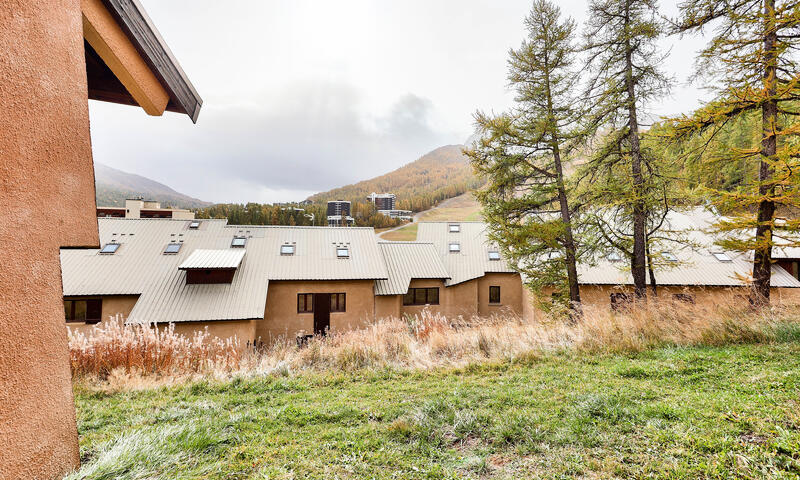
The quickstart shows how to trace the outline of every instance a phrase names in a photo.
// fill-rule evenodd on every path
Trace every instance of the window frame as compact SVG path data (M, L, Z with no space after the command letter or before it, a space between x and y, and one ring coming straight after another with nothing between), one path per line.
M350 248L348 247L336 247L336 254L337 258L342 259L349 259L350 257ZM345 255L340 254L342 251L346 252Z
M314 313L314 293L298 293L296 305L298 314L303 314ZM304 300L304 309L301 309L301 301L300 303L301 296Z
M105 244L103 246L98 252L98 254L105 255L114 255L119 249L121 245L120 243L114 242L113 241ZM114 248L110 251L106 251L107 248L113 246Z
M450 223L452 224L448 224L448 232L451 233L460 233L460 224L456 223Z
M489 288L489 296L488 303L491 305L499 305L502 303L501 296L501 287L497 285L490 285ZM493 301L493 292L496 291L496 301Z
M72 324L76 323L91 324L96 324L102 321L102 298L69 298L63 300L65 313L65 323ZM84 303L84 319L75 319L76 305L79 301ZM89 318L89 311L95 311L99 312L98 318ZM70 305L69 314L67 314L67 301ZM94 308L90 308L90 302L94 302Z
M288 244L284 244L280 246L280 255L283 256L294 256L296 248L295 245ZM292 251L286 252L284 251L284 249L289 249Z
M490 250L488 253L488 260L491 261L497 261L501 260L501 255L499 251L495 250ZM493 258L493 255L497 256L495 257L497 258Z
M330 309L330 313L346 313L346 293L331 293L330 296L331 302ZM334 303L337 305L334 307Z
M245 248L247 241L247 237L243 236L234 236L232 239L231 243L230 248ZM237 245L234 243L238 240L242 240L242 244L241 245Z
M416 306L439 305L440 303L439 287L417 287L413 288L409 288L406 294L403 295L403 306ZM425 301L424 303L419 303L416 299L418 291L424 291ZM435 291L435 301L430 301L433 296L431 292ZM409 297L412 301L408 302Z
M460 242L449 242L448 249L449 253L460 253L461 251L461 247ZM455 248L457 249L453 249L453 246L457 247Z
M716 251L718 252L711 252L715 259L720 262L723 263L729 263L733 262L732 258L725 252L721 251Z
M661 256L667 261L670 262L678 262L678 259L676 255L669 251L665 251L667 252L662 252Z
M162 254L167 255L175 255L179 253L182 247L182 243L172 242L171 242L167 244L162 252ZM177 250L173 251L169 251L170 247L175 247L173 246L177 246Z
M193 229L195 230L199 229L200 225L201 225L201 221L200 221L195 220L191 221L188 227L189 229Z

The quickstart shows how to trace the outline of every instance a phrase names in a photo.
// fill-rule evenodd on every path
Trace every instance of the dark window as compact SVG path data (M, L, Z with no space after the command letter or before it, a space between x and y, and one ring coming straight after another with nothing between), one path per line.
M241 248L245 246L246 242L246 238L244 237L234 237L231 243L231 247Z
M313 294L309 293L302 293L297 295L297 313L313 313Z
M617 311L626 309L629 305L631 303L632 299L630 295L625 293L611 293L610 296L611 306L612 310Z
M163 252L165 254L177 254L180 250L182 244L178 243L168 243Z
M70 322L76 322L97 323L101 321L102 311L102 299L74 299L72 300L64 300L65 321Z
M500 286L489 286L489 303L497 304L501 303L501 290Z
M432 288L410 288L404 296L403 303L405 305L439 305L439 289L435 287Z
M227 268L225 269L186 269L186 284L222 284L224 283L231 284L235 275L236 269L232 268Z
M346 297L345 293L334 293L330 295L331 302L330 311L333 312L346 312Z
M99 253L104 254L114 254L118 249L120 245L121 244L115 243L106 243L102 248Z
M683 293L677 293L672 295L673 299L673 300L683 302L690 304L695 304L695 299L694 295Z

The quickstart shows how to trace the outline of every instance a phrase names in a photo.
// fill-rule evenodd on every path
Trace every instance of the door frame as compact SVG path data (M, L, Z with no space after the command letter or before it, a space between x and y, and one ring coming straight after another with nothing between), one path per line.
M313 293L313 327L314 335L326 335L330 327L330 313L331 293Z

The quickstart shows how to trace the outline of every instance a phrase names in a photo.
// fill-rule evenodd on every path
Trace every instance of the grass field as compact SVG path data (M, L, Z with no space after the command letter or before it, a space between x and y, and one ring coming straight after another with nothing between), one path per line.
M417 237L418 227L418 223L411 223L399 229L381 234L380 237L381 240L394 241L414 241Z
M429 371L361 370L349 373L304 373L294 376L269 376L109 394L78 383L75 388L83 468L71 478L101 479L170 478L244 479L355 478L447 479L462 478L731 478L797 478L800 474L800 343L793 341L723 347L664 348L625 355L571 353Z
M444 201L436 207L421 213L419 219L421 221L481 221L480 207L470 191L462 195ZM417 239L418 226L415 222L397 230L391 231L385 233L377 232L382 240L393 241L413 241Z

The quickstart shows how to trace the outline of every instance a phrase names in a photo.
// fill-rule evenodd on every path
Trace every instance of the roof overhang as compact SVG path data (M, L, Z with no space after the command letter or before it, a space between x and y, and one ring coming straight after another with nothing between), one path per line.
M214 250L210 249L198 249L193 251L178 267L179 270L234 270L239 267L245 254L245 249L240 248Z
M87 76L90 99L140 106L150 115L161 115L165 111L185 113L196 123L202 104L202 100L148 16L137 0L81 0L86 56Z

